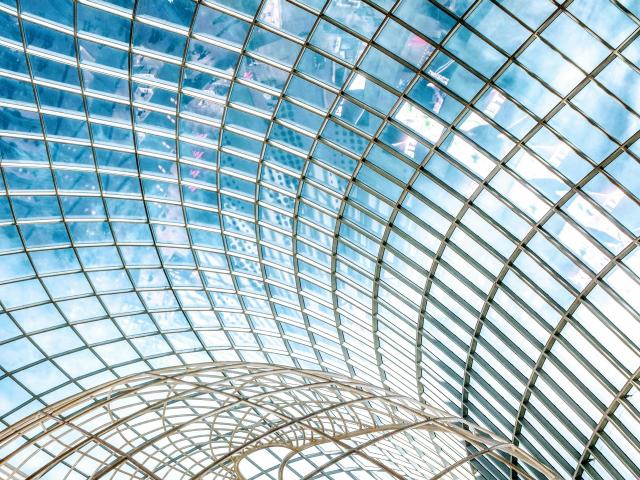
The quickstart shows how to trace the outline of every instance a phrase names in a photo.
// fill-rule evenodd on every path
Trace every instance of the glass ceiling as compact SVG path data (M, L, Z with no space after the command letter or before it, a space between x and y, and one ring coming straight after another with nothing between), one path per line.
M640 141L640 4L631 0L326 0L0 0L0 421L7 426L51 403L118 377L157 368L209 361L251 361L341 373L429 403L502 434L568 478L627 479L640 477Z
M300 480L422 480L426 478L449 480L474 480L477 472L488 471L488 479L496 469L509 475L511 467L524 480L561 479L504 438L439 410L342 376L269 365L225 362L167 368L132 375L83 392L28 417L0 435L0 448L3 453L0 474L4 480L44 479L51 480Z

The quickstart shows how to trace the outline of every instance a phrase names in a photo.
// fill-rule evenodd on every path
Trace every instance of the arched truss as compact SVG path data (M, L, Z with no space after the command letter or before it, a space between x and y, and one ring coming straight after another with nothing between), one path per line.
M591 480L624 480L640 476L640 163L640 7L629 0L0 0L0 422L4 427L70 395L135 372L208 361L261 362L342 373L428 403L501 434L567 477ZM486 477L506 478L498 469Z
M92 389L44 409L0 434L0 475L5 480L72 479L113 480L118 479L173 480L343 478L370 479L476 479L477 464L516 472L524 479L560 479L554 473L505 439L443 411L342 376L260 364L223 363L171 368L133 375ZM288 450L270 470L263 469L264 455Z

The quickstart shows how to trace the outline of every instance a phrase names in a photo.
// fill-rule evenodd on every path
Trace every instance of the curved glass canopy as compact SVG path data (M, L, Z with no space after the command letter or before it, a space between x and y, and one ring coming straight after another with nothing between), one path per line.
M73 394L132 373L209 361L259 362L340 373L430 404L503 435L568 478L625 479L640 477L640 203L640 39L640 6L631 0L198 0L0 0L0 421L6 426ZM518 477L496 469L485 478Z
M342 376L261 364L227 363L174 367L132 375L86 391L44 409L0 433L0 447L3 453L0 472L6 480L51 479L247 480L344 479L374 480L409 479L474 479L476 471L499 469L518 472L523 479L535 480L534 473L550 480L560 478L505 439L445 412ZM509 462L517 457L519 465Z

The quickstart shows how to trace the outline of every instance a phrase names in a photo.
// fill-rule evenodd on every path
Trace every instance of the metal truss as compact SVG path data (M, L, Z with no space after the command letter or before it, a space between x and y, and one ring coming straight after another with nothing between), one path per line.
M65 398L135 373L211 361L255 362L338 373L384 387L498 433L569 479L624 480L640 476L640 95L640 8L630 0L9 0L0 0L0 428L12 428L22 419ZM481 476L491 480L517 478L519 474L480 455L470 460ZM270 457L276 463L291 454L272 447ZM379 441L390 442L414 432L411 428Z
M403 479L476 478L471 461L482 456L517 472L525 479L545 478L552 480L561 478L525 452L487 430L440 410L344 376L257 364L233 363L213 363L163 369L133 375L93 388L35 413L0 434L0 474L6 480L71 479L179 479L206 480L221 479L314 478ZM510 458L518 458L518 465L511 463Z

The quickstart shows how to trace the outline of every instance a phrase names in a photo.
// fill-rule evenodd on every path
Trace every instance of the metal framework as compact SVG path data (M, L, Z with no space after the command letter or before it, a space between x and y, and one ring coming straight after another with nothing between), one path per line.
M68 479L191 479L195 480L291 478L424 479L476 479L469 462L483 458L519 472L524 479L545 478L552 480L560 478L509 441L440 410L342 376L259 364L221 363L168 368L129 376L86 391L46 408L0 433L0 474L7 480ZM510 458L519 458L519 465L510 464Z
M625 0L0 0L0 423L5 428L59 400L136 372L209 361L258 362L339 373L390 389L498 433L570 479L621 480L640 477L640 122L640 6ZM486 479L516 478L518 473L475 463Z

